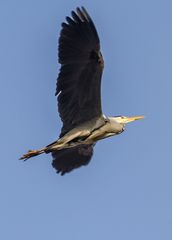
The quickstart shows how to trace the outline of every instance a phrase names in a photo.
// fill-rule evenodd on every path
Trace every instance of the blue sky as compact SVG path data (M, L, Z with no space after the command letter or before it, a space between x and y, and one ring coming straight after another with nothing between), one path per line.
M95 239L142 240L163 239L172 240L172 188L171 125L172 113L171 109L172 69L172 2L167 0L161 1L150 0L94 1L68 1L64 0L38 1L1 1L0 5L0 76L1 82L0 95L1 117L0 130L1 134L0 201L0 238L4 240L16 239L35 240L59 239L64 240L70 239L79 240ZM102 97L104 113L108 115L147 115L145 120L129 124L125 132L117 137L106 139L96 145L94 157L89 165L62 177L56 174L51 165L51 156L46 154L24 163L17 160L23 153L29 149L42 147L55 140L60 132L61 123L57 111L55 94L55 87L59 66L57 62L57 44L61 23L71 10L82 5L86 7L95 22L101 41L101 47L105 62L105 67L102 84Z

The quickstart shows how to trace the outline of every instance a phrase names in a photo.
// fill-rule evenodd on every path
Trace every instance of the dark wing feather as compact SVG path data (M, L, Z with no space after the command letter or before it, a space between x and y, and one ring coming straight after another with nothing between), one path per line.
M61 173L61 175L62 175L82 166L87 165L90 161L93 154L93 145L80 145L82 146L73 147L75 148L64 149L52 152L53 159L52 166L56 169L57 173Z
M99 38L94 24L85 9L83 8L76 8L76 12L72 11L72 18L68 17L66 19L67 23L62 23L62 28L59 40L59 62L61 66L60 72L57 81L57 86L56 93L58 101L58 109L63 125L62 131L60 136L63 136L67 132L78 125L93 118L98 117L102 115L101 104L101 79L103 68L103 59L100 50Z

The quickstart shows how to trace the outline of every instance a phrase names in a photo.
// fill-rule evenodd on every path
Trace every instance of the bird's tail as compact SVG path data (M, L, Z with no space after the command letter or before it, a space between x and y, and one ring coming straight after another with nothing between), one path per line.
M25 161L32 157L39 155L46 152L46 147L41 149L35 150L29 150L26 154L22 155L23 156L18 159L20 160L24 160Z

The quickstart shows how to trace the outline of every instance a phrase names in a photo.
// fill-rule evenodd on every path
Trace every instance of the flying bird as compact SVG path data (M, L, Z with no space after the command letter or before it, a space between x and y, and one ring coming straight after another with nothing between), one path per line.
M62 22L62 27L59 38L58 59L61 66L56 85L56 92L59 114L63 124L60 135L58 140L39 150L30 150L19 159L26 160L34 156L44 153L51 153L53 158L52 165L56 170L56 171L62 175L82 166L87 165L90 161L93 154L93 149L96 142L102 139L119 134L123 132L126 124L133 121L138 120L143 118L143 116L126 117L126 116L107 117L102 113L101 98L101 80L104 64L103 58L100 49L100 42L98 34L94 24L91 18L85 8L81 7L71 12L71 17L66 17L66 22Z

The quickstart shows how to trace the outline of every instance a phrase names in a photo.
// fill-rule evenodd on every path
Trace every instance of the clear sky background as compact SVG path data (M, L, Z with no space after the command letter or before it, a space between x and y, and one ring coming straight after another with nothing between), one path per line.
M15 239L20 240L40 240L55 239L66 240L70 239L77 240L107 239L128 240L172 240L172 141L171 134L172 108L172 4L172 0L147 0L75 1L59 0L41 1L0 0L0 107L1 111L0 122L1 163L0 170L0 239L7 240ZM57 62L57 45L61 23L71 10L84 5L94 20L101 40L101 47L105 62L102 86L102 97L104 113L108 115L147 115L144 120L129 124L125 132L118 136L104 140L96 145L94 157L89 165L64 176L57 175L51 165L51 156L46 154L24 163L17 159L29 149L42 147L55 140L60 132L61 124L57 111L55 93L56 78L59 70Z

